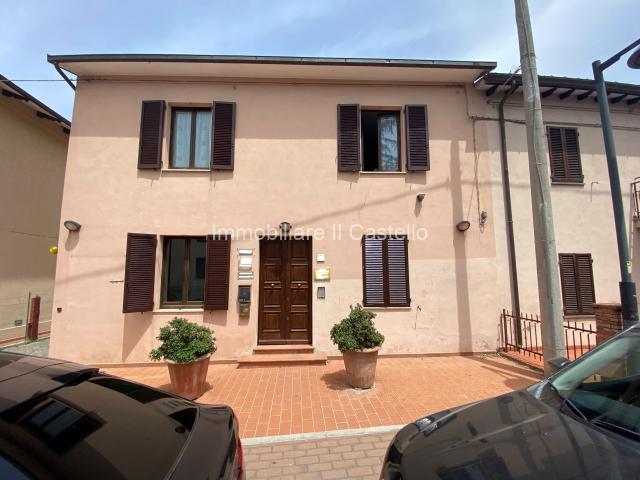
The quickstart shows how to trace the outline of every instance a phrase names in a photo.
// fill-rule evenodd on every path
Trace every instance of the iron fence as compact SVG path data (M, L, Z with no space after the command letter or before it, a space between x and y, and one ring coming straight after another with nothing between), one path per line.
M539 363L543 362L542 345L541 321L538 315L520 312L520 316L503 309L500 319L500 350L506 352L512 352ZM596 345L596 333L595 322L589 320L577 321L565 321L563 326L566 349L566 358L573 360L586 353Z

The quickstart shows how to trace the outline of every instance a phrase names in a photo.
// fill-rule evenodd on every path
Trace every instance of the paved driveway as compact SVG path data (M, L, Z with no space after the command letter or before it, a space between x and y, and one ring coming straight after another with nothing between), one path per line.
M210 387L198 401L208 403L222 403L230 405L239 417L242 438L261 437L406 424L428 413L494 396L524 387L539 380L539 373L495 355L476 356L446 356L379 360L375 387L368 391L357 391L348 387L342 361L331 361L325 366L238 368L234 365L211 365L207 378ZM170 390L166 365L146 367L105 369L111 373Z
M244 447L246 476L247 480L265 478L308 480L345 479L378 479L386 449L395 432L391 432L357 436L340 437L291 442L254 445Z

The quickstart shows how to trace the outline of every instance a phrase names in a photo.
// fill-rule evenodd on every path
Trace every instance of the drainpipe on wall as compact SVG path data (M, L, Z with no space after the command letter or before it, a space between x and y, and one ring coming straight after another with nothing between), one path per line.
M72 83L72 81L65 73L61 68L57 62L53 62L53 64L56 70L62 77L66 82L74 91L76 90L76 86Z
M519 327L520 309L520 303L514 235L509 173L507 151L504 106L507 99L514 93L517 88L515 80L512 80L510 89L505 93L498 106L501 150L502 179L505 208L505 218L507 230L508 250L510 270L512 297L512 307L517 324ZM516 328L516 333L518 344L521 343L521 335L520 328Z

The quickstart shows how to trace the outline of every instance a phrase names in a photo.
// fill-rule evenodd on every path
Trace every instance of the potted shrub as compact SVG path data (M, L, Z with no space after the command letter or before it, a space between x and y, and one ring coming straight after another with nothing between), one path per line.
M157 348L152 350L149 355L150 359L154 361L165 360L168 366L172 388L179 395L192 400L200 396L204 391L210 356L217 350L213 333L209 328L190 322L183 318L176 317L166 326L161 328L157 339L163 343Z
M376 328L373 322L376 314L364 308L359 304L354 307L350 306L350 314L340 322L332 327L330 334L333 343L337 345L342 354L349 383L356 388L368 389L373 386L375 379L375 373L379 348L384 341L384 337Z

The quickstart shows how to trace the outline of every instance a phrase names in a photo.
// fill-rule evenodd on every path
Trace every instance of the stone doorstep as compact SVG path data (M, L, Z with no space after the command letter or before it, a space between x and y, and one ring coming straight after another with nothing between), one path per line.
M304 344L299 345L291 344L285 345L260 345L256 346L253 350L254 354L259 355L268 355L270 354L275 355L290 354L309 353L313 353L315 350L313 346Z
M326 365L327 361L327 355L320 353L316 353L314 347L310 345L260 345L255 347L253 355L243 355L238 360L238 368L247 367L258 367L310 365Z

